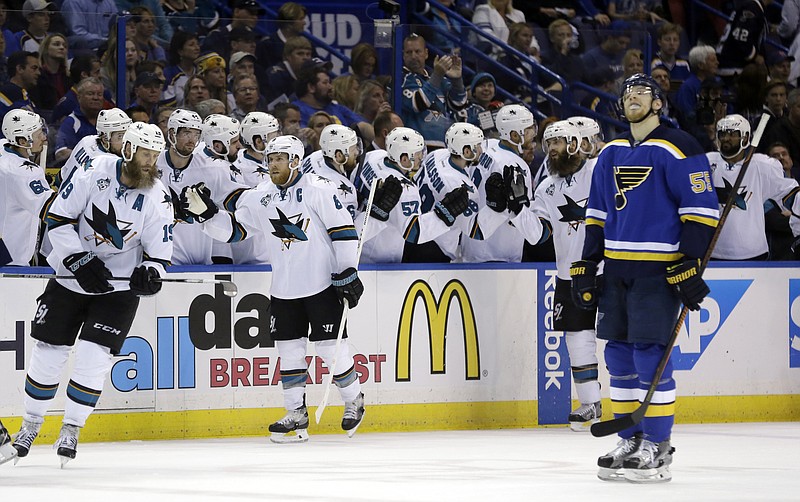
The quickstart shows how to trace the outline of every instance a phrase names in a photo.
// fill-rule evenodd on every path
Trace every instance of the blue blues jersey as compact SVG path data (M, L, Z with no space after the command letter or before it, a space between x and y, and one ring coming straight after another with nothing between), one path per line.
M406 72L402 85L403 92L401 114L405 126L420 132L428 146L445 147L444 138L446 130L454 123L452 114L467 106L467 97L462 84L458 90L449 79L443 77L441 85L437 88L433 85L427 75L411 72L405 67Z

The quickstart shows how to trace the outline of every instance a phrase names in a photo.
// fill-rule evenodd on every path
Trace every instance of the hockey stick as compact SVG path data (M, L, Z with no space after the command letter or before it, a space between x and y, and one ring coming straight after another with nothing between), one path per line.
M325 389L323 397L315 412L316 423L319 424L320 420L328 402L339 350L349 311L348 301L344 298L344 305L341 319L334 350L334 355L331 362L328 373L322 383ZM357 271L364 244L372 206L377 185L378 179L377 176L373 181L371 187L366 208L364 214L364 222L362 228L361 237L358 244L355 266Z
M620 432L636 425L643 419L655 393L656 389L669 361L673 349L688 312L688 307L683 305L664 353L656 369L654 376L645 396L639 407L630 414L607 421L595 423L591 427L591 434L596 437L603 437ZM753 135L749 149L730 193L727 198L714 233L707 250L700 264L701 273L705 270L721 233L724 224L732 208L735 196L736 196L769 119L769 114L763 114Z
M172 278L155 278L153 281L163 283L179 283L202 284L222 284L223 292L226 296L233 297L237 296L238 292L238 288L232 281L217 279ZM60 279L75 280L75 276L59 276L55 274L28 274L6 273L0 273L0 278L31 278L54 279ZM123 281L129 281L130 277L112 277L108 280Z

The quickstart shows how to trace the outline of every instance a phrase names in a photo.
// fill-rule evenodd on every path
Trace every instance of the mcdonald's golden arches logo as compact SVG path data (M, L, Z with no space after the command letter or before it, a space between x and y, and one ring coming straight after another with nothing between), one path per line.
M418 280L411 284L404 300L399 321L396 356L396 381L411 381L411 341L414 312L419 299L423 300L428 326L431 374L445 374L445 357L446 333L452 302L455 298L459 302L464 341L465 375L466 380L480 380L480 362L477 329L473 308L467 290L460 281L453 279L446 284L438 301L430 286L424 281Z

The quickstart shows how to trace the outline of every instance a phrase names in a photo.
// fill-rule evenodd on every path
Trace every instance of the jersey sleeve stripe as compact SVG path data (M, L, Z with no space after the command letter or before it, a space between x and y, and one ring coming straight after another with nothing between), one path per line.
M800 192L800 187L796 186L787 194L783 197L782 202L785 207L794 213L793 208L797 193ZM796 213L795 216L799 216Z
M540 244L545 242L550 238L553 233L552 226L549 220L544 218L539 217L540 221L542 225L542 234L537 244Z
M47 212L48 214L49 210L57 195L57 192L53 192L46 202L44 204L40 212L39 217L40 221L46 222Z
M607 217L607 213L606 212L591 208L587 208L586 212L586 216L598 220L605 221Z
M78 225L78 220L58 215L51 212L48 212L46 215L44 220L49 230L65 225Z
M616 251L605 249L605 258L627 261L642 261L671 262L680 260L683 255L677 252L675 253L638 252L630 251Z
M706 225L710 227L715 228L718 224L718 218L714 218L693 214L681 215L680 220L684 223L688 221L692 221Z
M337 241L358 240L358 234L354 226L350 225L345 226L330 228L327 231L332 241Z
M167 259L163 259L151 257L147 253L143 253L142 261L148 261L161 264L162 266L166 267L171 265L171 261Z
M420 234L420 227L419 223L418 216L414 216L409 224L406 228L403 235L405 241L416 244L419 240Z
M686 155L675 145L667 140L659 139L649 139L641 145L655 146L663 149L668 152L674 157L680 159L685 159Z
M609 239L605 239L605 246L608 248L619 250L645 251L664 252L666 253L677 252L679 248L679 244L675 243L675 244L659 242L647 242L621 241Z
M605 223L605 221L599 219L588 217L585 219L585 223L588 227L590 225L594 225L602 227L604 227Z
M245 190L245 188L242 188L235 190L228 195L224 200L223 205L227 211L231 212L235 211L237 202L239 198Z

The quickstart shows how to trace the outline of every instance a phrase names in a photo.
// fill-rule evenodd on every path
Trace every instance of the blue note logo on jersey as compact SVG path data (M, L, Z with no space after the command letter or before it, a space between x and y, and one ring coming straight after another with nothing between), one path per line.
M789 284L789 368L800 368L800 279L790 279Z
M627 198L625 193L638 187L647 179L652 170L652 167L644 166L614 166L614 178L617 189L615 196L615 206L617 210L621 210L625 208L627 204Z
M740 301L753 281L749 279L741 280L711 280L707 281L711 291L701 304L702 310L698 312L690 312L686 319L679 335L671 356L675 370L691 370L703 355Z

